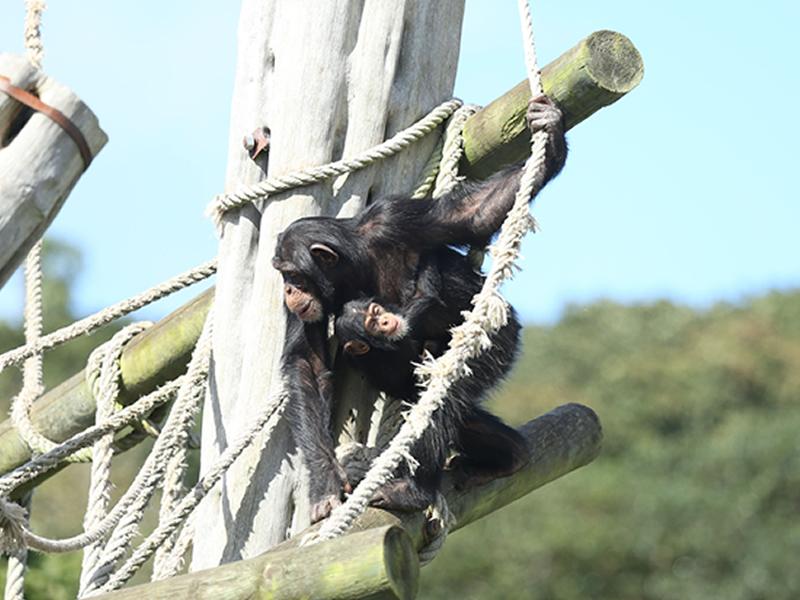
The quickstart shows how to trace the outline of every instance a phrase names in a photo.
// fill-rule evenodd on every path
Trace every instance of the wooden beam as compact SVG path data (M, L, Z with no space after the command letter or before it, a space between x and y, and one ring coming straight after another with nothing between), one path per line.
M266 597L280 599L316 598L320 599L397 598L414 598L417 590L418 564L416 552L427 544L435 533L423 513L394 513L370 507L357 521L347 535L309 547L299 547L300 540L318 530L320 523L258 557L99 596L98 600L220 598L235 600ZM528 442L531 461L527 467L512 476L467 489L457 490L447 474L442 491L456 520L453 530L459 529L546 484L592 461L599 452L603 434L599 420L590 408L576 404L566 404L529 422L520 429Z
M0 288L4 285L59 212L69 193L85 170L85 164L77 145L64 129L42 113L34 111L0 90ZM9 54L0 54L0 76L6 77L9 84L31 94L44 103L58 110L78 129L85 139L91 157L96 156L108 140L93 112L68 89L45 75L22 57Z
M641 79L643 71L640 54L626 37L615 32L601 31L592 34L543 69L544 88L565 110L569 129L601 108L613 102L635 87ZM123 355L122 371L125 389L132 393L148 393L185 368L210 304L211 292L206 292L134 339ZM520 84L471 117L465 127L465 156L467 173L477 176L524 157L526 150L523 121L529 95L524 85ZM94 401L83 383L82 372L50 391L35 403L32 415L35 426L52 440L61 441L92 423L94 418ZM0 473L5 473L26 461L31 455L9 421L0 423Z
M411 540L402 528L391 525L365 531L323 543L268 552L257 557L96 596L96 600L138 600L145 598L156 600L242 600L256 598L268 598L272 600L298 600L310 598L317 600L341 600L367 598L410 600L416 596L418 586L419 562Z
M130 342L124 350L121 358L122 378L120 401L127 404L180 374L184 371L192 350L198 338L213 296L213 289L203 293L165 318ZM53 441L60 442L94 424L95 401L85 381L83 370L41 396L33 405L31 417L35 427L44 435ZM30 452L9 419L0 424L0 473L6 473L30 459Z
M449 474L445 475L442 490L450 510L456 518L455 531L503 507L554 480L591 462L600 452L603 435L599 418L590 407L570 402L528 422L519 429L529 443L530 463L523 469L511 476L466 489L456 489ZM356 532L389 525L402 526L410 536L418 550L429 543L431 535L430 526L423 513L393 513L375 508L369 508L354 524L351 531ZM278 546L276 550L296 545L303 536L317 530L321 524L317 524L298 536Z
M544 92L558 104L564 113L567 129L572 128L602 108L615 102L638 85L644 74L642 57L629 39L620 33L605 30L593 33L541 70L541 79ZM465 151L460 167L461 171L470 178L484 178L504 166L525 159L530 153L530 136L525 123L525 112L531 95L528 81L524 80L508 92L488 105L466 121L463 132Z

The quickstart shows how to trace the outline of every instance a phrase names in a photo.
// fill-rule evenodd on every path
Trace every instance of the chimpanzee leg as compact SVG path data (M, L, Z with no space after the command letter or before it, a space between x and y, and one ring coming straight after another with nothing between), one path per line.
M458 486L462 487L484 483L500 477L509 476L527 465L530 459L528 447L524 437L497 417L481 409L477 409L465 421L456 445L459 455L450 464Z

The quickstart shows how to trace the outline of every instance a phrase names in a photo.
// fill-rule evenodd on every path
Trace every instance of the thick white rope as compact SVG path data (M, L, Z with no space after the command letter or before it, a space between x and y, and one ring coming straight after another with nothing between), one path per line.
M95 423L100 424L114 413L120 389L121 372L120 359L125 344L153 324L146 322L129 325L114 335L111 340L95 349L88 359L85 377L96 402ZM98 526L107 515L111 494L111 463L113 456L114 433L110 432L96 441L92 448L92 458L90 484L84 521L84 529L89 530ZM99 541L90 544L85 548L81 571L82 575L79 588L82 592L88 583L84 576L95 569L99 563L103 545Z
M229 210L264 199L270 195L327 180L331 178L361 169L377 161L394 155L425 136L435 129L455 111L463 103L456 99L443 102L415 124L396 134L388 140L363 152L355 157L270 178L258 183L233 192L219 195L211 202L206 212L219 230L224 214Z
M214 274L217 268L215 259L202 264L141 293L129 299L122 301L42 337L36 343L23 345L0 355L0 372L11 365L19 364L31 356L53 348L79 336L87 334L102 326L189 286L204 280Z
M263 429L267 440L286 404L286 397L282 394L271 400L263 411L254 422L250 429L224 451L213 465L184 497L166 522L160 524L136 550L133 554L116 572L98 592L105 593L119 588L145 563L166 538L173 534L194 510L205 496L220 480L227 470Z
M152 451L129 488L112 510L96 528L66 539L56 540L39 536L20 524L18 516L8 511L8 502L4 500L3 485L5 478L0 479L0 521L5 521L2 527L12 531L21 531L24 540L31 548L44 552L66 552L80 549L91 543L99 540L109 533L143 496L151 494L163 476L166 452L173 444L175 435L174 430L179 428L199 410L198 394L185 393L181 394L180 390L203 386L208 372L208 360L202 361L202 355L210 356L210 327L208 319L190 363L201 363L203 367L197 369L195 373L184 377L176 400L173 406L162 433L156 441Z
M182 376L169 382L116 413L101 424L93 426L76 434L52 450L36 457L0 478L0 498L7 496L14 490L56 467L70 455L87 447L102 436L138 421L158 407L172 399L186 377ZM0 524L4 513L0 508Z
M166 422L149 455L142 470L152 472L152 476L147 478L146 484L141 487L141 493L132 499L128 508L115 523L106 529L106 533L115 527L101 554L101 559L92 571L83 575L87 582L81 595L92 593L107 581L116 563L124 554L138 532L138 525L143 515L146 506L163 477L167 464L187 432L193 425L201 406L210 364L213 316L209 315L189 363L186 376L179 390L175 401Z
M402 460L407 459L411 448L430 424L433 413L442 405L451 386L470 371L466 361L477 356L491 346L490 335L508 322L508 307L498 290L501 283L512 276L523 237L531 229L532 221L529 211L529 201L542 187L544 179L547 133L538 131L532 138L532 152L524 167L517 196L495 243L489 251L494 259L481 291L473 299L473 310L465 312L465 322L452 329L452 337L448 350L438 359L427 358L415 371L425 388L418 401L411 409L407 419L387 449L374 462L369 472L342 506L337 507L323 524L318 533L310 542L331 539L344 533L364 510L379 487L390 480ZM528 62L528 74L531 85L537 85L538 81L531 27L523 25L523 32L530 48L531 58ZM520 9L524 21L528 12L527 0L520 0ZM534 96L541 94L541 90L536 90Z
M25 275L26 302L25 307L25 340L27 344L36 343L43 333L41 275L41 261L42 243L39 239L30 251L26 260ZM43 358L41 352L26 359L23 373L22 400L15 404L19 407L12 411L12 420L15 424L29 422L29 409L33 398L41 394L43 390ZM41 19L45 6L43 0L26 0L26 12L24 36L28 59L34 67L41 68L44 52L41 36ZM27 566L27 548L24 543L20 543L8 558L5 591L4 597L8 600L22 600L24 596L24 579ZM26 525L30 509L32 492L29 491L21 505L25 513Z

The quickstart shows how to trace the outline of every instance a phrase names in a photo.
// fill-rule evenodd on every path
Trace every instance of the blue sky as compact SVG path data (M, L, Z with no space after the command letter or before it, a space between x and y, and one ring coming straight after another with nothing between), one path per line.
M545 64L596 29L613 29L628 35L644 56L646 74L640 88L570 132L571 154L564 172L539 198L534 212L543 230L525 242L523 270L505 293L527 321L548 322L556 318L567 304L610 298L631 303L664 297L703 308L721 300L734 301L772 289L800 287L800 245L796 231L800 217L795 173L800 126L796 114L800 77L793 59L800 4L791 2L664 2L575 0L571 2L535 1L533 7L540 63ZM76 310L82 315L135 293L215 255L217 242L202 209L223 185L230 101L234 70L238 3L221 1L51 2L44 20L45 71L74 90L94 110L111 139L71 195L49 233L82 248L86 267L76 284ZM515 1L467 0L456 95L469 102L487 103L523 79L525 71ZM22 52L23 0L0 2L0 51ZM0 290L0 318L22 314L19 279ZM149 319L162 315L197 293L192 290L143 312Z

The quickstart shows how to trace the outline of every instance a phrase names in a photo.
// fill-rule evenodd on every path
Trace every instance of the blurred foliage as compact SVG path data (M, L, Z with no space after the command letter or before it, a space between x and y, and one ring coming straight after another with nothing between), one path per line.
M512 377L492 407L515 424L565 402L582 402L597 411L605 428L604 450L595 462L453 535L441 555L423 573L420 598L575 599L787 599L800 597L800 519L800 293L774 293L739 306L721 305L702 313L666 302L629 308L608 302L570 309L555 327L527 327L523 355Z
M85 507L89 476L89 465L74 465L64 470L37 488L33 496L33 527L38 532L53 536L74 535L80 531ZM75 248L63 243L46 240L42 256L43 282L44 328L46 333L71 323L82 316L76 314L72 305L72 291L82 266L81 256ZM81 554L47 555L31 553L29 560L30 571L26 579L26 598L33 600L68 600L76 597L81 559ZM124 323L124 319L45 353L45 384L48 390L83 369L88 356L93 349L109 339ZM150 444L146 443L115 460L112 476L115 485L114 500L125 490L137 471ZM11 399L17 394L21 385L21 372L11 367L0 374L0 413L3 419L7 417ZM21 321L10 323L0 321L0 353L24 343ZM5 560L0 558L0 590L5 586Z
M800 292L770 294L739 306L721 305L703 313L666 302L627 307L608 302L570 308L555 327L526 327L523 353L515 372L492 403L492 408L514 424L566 402L584 402L599 413L605 432L604 449L597 461L451 536L442 554L423 572L420 599L539 599L780 600L800 597L800 519L800 402ZM86 500L74 492L87 486L87 468L72 466L38 488L34 497L34 527L53 536L78 532ZM80 268L79 255L68 247L50 245L45 257L46 330L50 331L75 319L69 293ZM27 598L57 600L75 597L80 557L78 553L55 556L32 555ZM52 385L81 369L89 352L114 332L111 328L47 354L47 385ZM116 495L123 491L137 469L147 448L138 448L115 461ZM6 409L20 382L13 369L0 375L0 408ZM22 343L21 325L0 322L0 351Z

